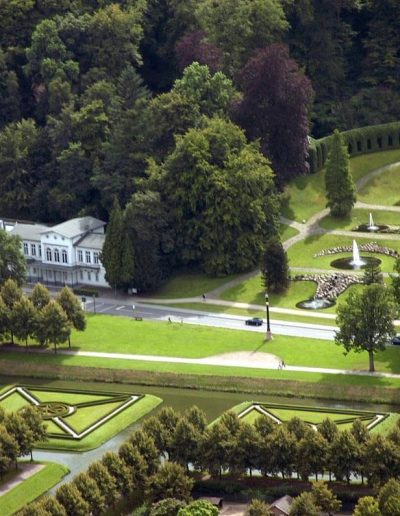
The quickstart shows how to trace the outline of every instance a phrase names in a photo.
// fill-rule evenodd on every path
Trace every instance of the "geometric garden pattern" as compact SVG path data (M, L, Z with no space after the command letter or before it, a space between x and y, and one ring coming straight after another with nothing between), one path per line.
M140 400L144 396L121 393L103 393L66 389L49 388L19 385L8 388L0 394L0 406L7 411L17 411L29 404L38 408L42 418L47 426L46 431L49 438L60 439L80 440Z
M365 424L368 430L378 425L390 415L387 413L376 413L367 411L355 410L323 408L319 407L308 407L293 405L286 405L267 403L250 403L248 407L242 410L238 415L242 420L252 424L259 417L267 417L273 420L277 424L281 424L296 416L316 430L318 426L324 419L328 418L335 422L340 430L348 429L355 420L359 419Z

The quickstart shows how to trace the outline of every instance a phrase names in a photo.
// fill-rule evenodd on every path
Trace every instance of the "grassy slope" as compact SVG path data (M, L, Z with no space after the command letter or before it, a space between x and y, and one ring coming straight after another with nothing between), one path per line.
M288 218L299 221L306 220L315 213L323 209L326 205L324 179L324 170L321 171L311 176L298 177L288 185L285 191L285 196L282 208L282 214ZM355 181L376 168L392 163L400 159L400 150L394 150L358 156L351 159L351 169L353 177Z
M370 180L358 194L358 200L364 202L371 204L394 205L399 205L400 201L400 192L398 187L399 183L400 165L399 165Z
M185 273L172 278L156 292L148 295L153 298L158 298L162 299L199 296L210 291L233 279L236 276L228 276L220 278L209 277L203 273L197 272L190 273Z
M0 497L0 515L7 516L14 514L21 509L44 493L59 482L68 472L67 467L54 463L47 463L45 468L28 478L8 492Z
M25 363L33 366L45 363L51 366L78 366L90 368L125 369L150 372L153 376L162 373L185 374L228 377L254 378L302 381L316 383L328 383L339 388L346 386L360 386L373 387L400 388L400 378L385 378L350 375L334 375L330 374L275 370L271 370L222 366L215 366L191 364L160 363L143 361L131 362L121 359L92 358L73 356L38 356L32 354L24 357ZM10 360L20 361L21 357L20 353L7 353L6 358ZM368 356L364 356L362 369L366 369ZM319 363L313 363L314 368ZM285 362L288 363L285 357Z

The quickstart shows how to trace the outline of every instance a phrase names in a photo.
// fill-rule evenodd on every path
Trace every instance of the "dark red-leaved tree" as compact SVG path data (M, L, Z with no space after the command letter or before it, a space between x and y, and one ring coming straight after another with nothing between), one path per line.
M186 34L178 40L175 47L177 60L179 65L182 70L184 69L193 62L196 61L203 65L207 65L212 73L221 70L222 54L221 50L213 44L207 42L205 33L202 31L195 31Z
M243 92L243 98L237 108L239 122L246 131L248 137L252 140L258 138L261 142L262 151L272 162L272 167L277 175L278 183L282 185L294 176L308 173L308 166L307 159L308 153L309 113L313 97L313 91L310 80L304 75L297 64L289 55L289 50L286 45L274 44L256 51L241 71L238 78Z

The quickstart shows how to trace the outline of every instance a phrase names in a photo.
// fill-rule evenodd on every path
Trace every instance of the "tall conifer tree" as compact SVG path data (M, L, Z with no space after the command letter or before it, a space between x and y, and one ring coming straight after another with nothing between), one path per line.
M123 246L124 242L123 233L123 217L120 205L117 199L115 197L113 208L110 216L110 220L107 227L105 239L102 251L101 259L106 271L105 277L109 284L117 288L120 284L122 266Z
M350 172L349 159L349 154L341 133L335 129L332 139L326 167L325 181L326 187L326 195L328 200L327 205L330 209L331 215L335 217L345 217L349 215L356 201L356 197L355 186Z

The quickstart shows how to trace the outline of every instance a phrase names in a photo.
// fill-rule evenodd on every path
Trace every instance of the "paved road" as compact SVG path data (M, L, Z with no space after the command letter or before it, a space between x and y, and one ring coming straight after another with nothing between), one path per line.
M96 301L96 306L95 308L92 300L88 300L86 304L86 309L88 313L93 312L112 315L135 316L148 320L163 321L167 322L169 317L173 323L178 323L200 325L258 332L262 333L266 331L266 324L260 327L246 326L244 321L249 317L226 314L217 314L209 312L199 312L192 310L140 303L133 300L132 305L121 302L113 302L111 299L101 298ZM335 328L334 326L318 325L306 323L291 322L271 319L271 329L274 334L280 335L297 336L328 340L333 340ZM133 303L135 307L134 313L132 307Z

